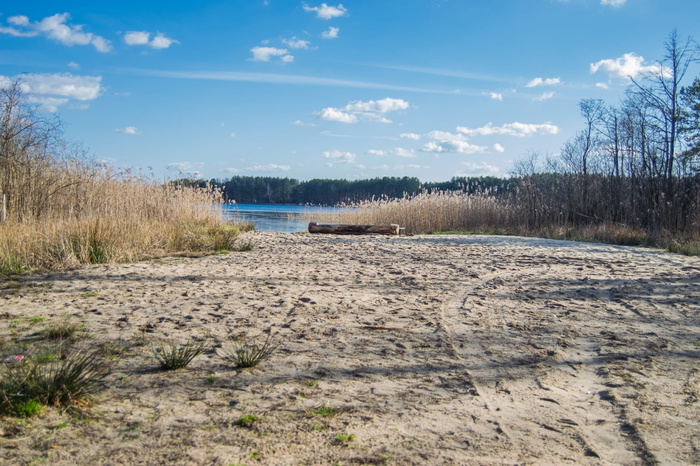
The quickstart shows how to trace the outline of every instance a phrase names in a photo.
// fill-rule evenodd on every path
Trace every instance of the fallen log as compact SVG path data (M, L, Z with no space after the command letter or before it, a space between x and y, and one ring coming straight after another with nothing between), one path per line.
M352 235L377 234L392 235L399 235L400 228L398 224L384 225L359 225L337 224L318 224L315 222L310 222L308 228L309 233L324 233L329 234Z

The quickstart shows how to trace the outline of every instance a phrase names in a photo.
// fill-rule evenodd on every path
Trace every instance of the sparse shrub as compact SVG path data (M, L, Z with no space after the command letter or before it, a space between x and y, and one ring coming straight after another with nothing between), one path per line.
M180 345L172 343L165 343L158 346L153 345L152 348L154 356L164 370L175 370L187 367L193 359L208 349L208 341L202 341L198 342L192 341L184 345Z
M335 436L335 440L342 443L346 442L349 442L355 439L355 435L351 434L339 434Z
M247 368L254 367L271 356L277 348L277 345L273 343L272 334L268 336L262 345L244 343L238 346L224 345L220 348L220 353L226 358L233 362L238 368Z

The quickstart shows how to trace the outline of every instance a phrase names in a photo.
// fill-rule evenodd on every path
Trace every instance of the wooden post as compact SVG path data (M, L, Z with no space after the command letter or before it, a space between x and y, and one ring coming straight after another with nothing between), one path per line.
M310 222L307 230L311 233L321 233L347 235L379 234L390 235L399 235L400 228L398 224L384 225L357 225L335 224L318 224L315 222Z

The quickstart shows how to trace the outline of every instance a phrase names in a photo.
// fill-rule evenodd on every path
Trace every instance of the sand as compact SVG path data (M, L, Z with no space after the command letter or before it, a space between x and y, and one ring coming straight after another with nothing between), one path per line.
M103 391L82 418L53 408L40 418L0 420L0 459L6 464L310 464L699 464L700 456L700 260L650 249L513 237L475 236L353 237L252 232L255 250L197 258L168 258L123 265L99 265L61 273L20 278L19 286L0 281L0 333L6 353L18 340L27 354L38 351L40 329L67 318L83 323L86 333L78 343L105 350L115 365ZM166 340L185 342L193 338L210 340L213 348L179 371L160 371L149 344ZM249 342L262 342L269 333L280 346L270 359L251 369L237 369L221 355L220 345L247 336ZM260 418L247 427L236 424L244 414Z

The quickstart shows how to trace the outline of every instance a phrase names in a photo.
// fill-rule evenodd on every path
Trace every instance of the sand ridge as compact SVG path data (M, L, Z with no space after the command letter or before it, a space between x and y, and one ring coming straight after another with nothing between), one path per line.
M54 320L69 317L85 323L90 345L126 343L139 340L205 338L218 343L243 335L260 341L270 332L280 346L274 356L256 369L237 370L213 349L182 371L159 372L148 345L132 347L117 359L108 386L93 409L97 421L68 420L66 428L54 428L67 417L55 411L25 427L3 419L0 457L17 464L44 457L52 464L457 464L700 464L700 260L649 249L513 237L475 236L354 237L256 232L254 251L197 258L169 258L132 264L99 266L23 279L48 286L0 290L1 334L7 340L13 331L9 323L32 315ZM247 413L261 417L251 427L238 426L235 421ZM330 407L338 413L324 418L314 409ZM336 438L340 435L355 435L351 441Z

